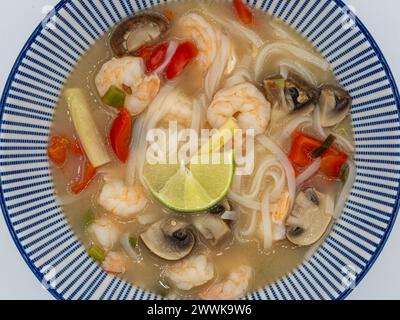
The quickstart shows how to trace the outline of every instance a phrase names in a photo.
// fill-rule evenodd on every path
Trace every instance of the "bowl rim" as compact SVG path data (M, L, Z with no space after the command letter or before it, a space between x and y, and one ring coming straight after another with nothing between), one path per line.
M359 273L354 287L350 287L343 291L335 300L345 300L351 292L355 289L364 278L376 261L385 246L395 224L400 206L400 186L399 186L390 221L381 242L373 254L363 270ZM400 96L398 88L392 72L388 63L377 43L362 21L355 15L355 21L356 25L365 36L373 49L382 65L390 83L390 87L394 94L394 99L400 115ZM0 101L0 122L3 120L4 106L12 82L13 81L20 63L25 57L28 50L36 38L44 28L42 22L40 22L23 46L15 61L6 81ZM20 243L10 220L5 204L2 184L0 182L0 205L5 222L13 240L17 248L25 262L36 277L41 283L43 280L43 275L30 260ZM51 293L54 298L58 300L64 300L63 296L50 286L45 289ZM60 0L53 8L57 12L65 5L72 0ZM340 8L344 8L348 6L342 0L329 0L335 4Z

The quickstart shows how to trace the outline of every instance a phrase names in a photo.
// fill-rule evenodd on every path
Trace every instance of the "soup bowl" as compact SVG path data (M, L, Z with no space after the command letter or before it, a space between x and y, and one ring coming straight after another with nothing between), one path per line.
M20 54L9 77L1 100L0 143L0 185L1 207L10 232L19 251L40 282L58 299L163 299L155 294L117 277L105 273L86 251L65 218L62 207L56 198L46 150L56 105L66 80L79 59L103 34L126 16L168 1L136 0L62 0L35 30ZM259 289L247 294L243 299L343 299L354 289L374 263L386 242L395 220L399 203L400 159L400 144L399 95L391 72L379 48L365 27L340 0L250 0L250 5L280 19L303 35L329 62L339 82L353 97L351 113L355 146L356 178L342 213L324 242L315 253L295 269L270 284L259 283Z

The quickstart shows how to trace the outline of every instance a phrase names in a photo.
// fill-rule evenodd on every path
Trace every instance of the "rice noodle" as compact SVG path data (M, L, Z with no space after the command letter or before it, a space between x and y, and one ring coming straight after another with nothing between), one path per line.
M202 5L202 11L210 18L225 28L227 32L229 32L235 36L239 36L242 38L246 39L250 42L256 47L259 48L263 46L264 42L260 36L254 31L244 26L239 22L226 19L213 14Z
M301 117L296 117L286 125L282 132L282 140L286 140L289 139L292 133L303 124L312 125L313 121L312 120L309 116L303 116Z
M232 191L229 191L228 196L232 201L236 202L240 205L247 208L255 210L259 210L261 209L261 205L260 202L255 201L251 199L244 197Z
M298 187L308 180L317 173L320 167L321 163L321 158L319 157L305 170L296 178L296 186Z
M293 206L295 198L296 192L296 186L295 173L293 167L288 158L282 150L274 142L264 135L259 135L256 140L267 149L277 156L283 167L285 171L287 180L289 196L290 204L290 211Z
M209 69L205 78L205 90L207 97L210 101L217 90L218 90L222 79L229 61L232 50L232 44L230 39L219 31L217 34L218 48L217 55L210 68Z
M270 191L270 200L273 202L279 200L283 191L285 184L286 179L285 178L285 174L283 168L281 168L281 172L280 173L272 172L274 171L269 171L266 176L267 177L271 177L274 181L274 186Z
M356 167L353 161L348 159L347 163L349 170L347 179L337 200L334 212L334 217L337 218L339 217L341 213L345 206L346 201L349 195L355 179L356 175Z
M335 137L335 143L341 147L347 152L352 154L355 151L354 146L353 144L344 137L340 135L333 132L330 133Z
M167 99L171 97L176 98L177 94L178 94L175 89L176 83L172 82L163 87L150 105L147 110L142 116L144 117L139 130L140 130L137 149L136 154L136 169L142 185L145 185L143 174L143 170L145 162L147 143L146 139L147 133L151 129L155 128L158 123L169 111L172 104L167 104ZM131 153L135 154L134 149Z
M270 22L270 26L276 38L280 38L280 40L283 40L288 41L300 46L304 46L304 44L303 43L299 41L298 37L296 37L296 35L289 33L286 26L283 28L280 26L284 23L280 20L277 20L277 18L275 18Z
M326 139L327 135L327 134L323 128L322 129L320 118L320 109L319 105L316 105L314 109L313 116L313 127L314 129L320 137L322 139Z
M251 215L250 223L246 229L240 232L241 235L247 237L248 237L254 234L256 230L257 226L258 211L252 211L250 215Z
M137 151L141 142L144 123L145 113L142 113L135 121L133 126L132 133L132 141L130 147L127 164L126 168L125 183L129 186L133 186L136 181L136 170L137 160L136 149Z
M300 63L290 60L283 60L279 62L280 68L280 72L281 76L287 79L289 75L289 70L299 75L310 84L315 86L319 83L318 82L314 74L312 73L302 65Z
M206 101L204 100L206 99L204 95L202 95L196 99L193 104L193 108L191 124L191 129L195 130L198 134L200 132L202 120L202 115L205 110Z
M327 134L332 134L335 138L335 143L340 146L344 150L349 153L353 153L354 152L354 148L353 144L344 137L330 130L328 132L322 127L320 117L320 109L318 105L317 105L314 110L313 115L313 127L316 132L317 132L321 139L325 139L329 135Z
M242 59L239 65L236 69L234 73L225 81L224 87L232 87L236 85L246 81L253 82L253 78L254 78L251 71L251 67L252 61L251 57L246 56L246 57Z
M130 243L129 238L130 237L129 233L124 233L126 234L123 234L120 240L121 245L126 253L136 262L139 262L141 258L140 257L138 253L133 249Z
M170 62L178 47L178 43L175 41L171 41L167 49L166 56L164 61L161 66L157 68L155 72L156 74L160 74L163 72Z
M237 175L237 173L234 177L231 189L235 192L239 192L241 188L242 181L242 177L244 176L241 175Z
M263 246L264 250L269 250L272 246L273 241L272 228L272 223L270 211L270 203L269 190L266 190L263 197L261 205L262 220L263 232Z
M281 193L284 187L285 182L283 169L281 164L275 159L269 156L264 162L260 164L256 173L254 176L250 189L249 193L245 194L244 197L255 199L260 192L261 187L266 175L266 171L272 167L277 167L281 171L280 175L272 171L268 171L267 175L273 178L274 182L274 186L271 191L271 198L276 199Z
M274 42L267 44L262 48L257 57L254 66L254 72L257 80L262 74L264 66L269 63L268 62L272 55L285 51L295 56L299 59L303 61L307 62L319 68L324 71L326 71L330 69L328 62L304 49L286 42Z

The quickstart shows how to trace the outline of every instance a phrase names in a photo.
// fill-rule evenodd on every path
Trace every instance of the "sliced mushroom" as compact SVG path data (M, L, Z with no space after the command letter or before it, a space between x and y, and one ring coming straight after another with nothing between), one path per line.
M329 214L326 213L326 198L327 197L310 188L299 193L296 199L294 207L286 223L288 225L286 236L289 241L300 246L308 246L318 241L325 232L329 225L332 218Z
M153 42L161 38L169 29L169 22L167 18L162 15L154 13L141 13L143 14L135 15L127 19L117 26L111 37L110 42L113 53L118 57L121 57L128 54L131 54L145 44Z
M352 99L350 95L344 90L333 86L326 85L321 88L321 92L319 102L321 122L322 127L330 127L334 126L344 120L349 113L350 108L352 103Z
M149 227L149 229L140 235L140 238L149 250L154 254L163 259L171 261L176 261L184 258L190 254L196 242L194 234L187 223L170 218L158 221Z
M231 233L231 229L229 227L219 216L209 214L207 215L202 215L198 216L193 219L193 224L200 234L214 246L219 244L228 238Z
M301 112L305 114L309 114L313 111L315 104L318 99L319 93L314 87L293 73L292 73L288 75L287 79L280 77L273 77L269 78L264 81L264 86L267 98L272 105L277 108L282 108L286 113Z

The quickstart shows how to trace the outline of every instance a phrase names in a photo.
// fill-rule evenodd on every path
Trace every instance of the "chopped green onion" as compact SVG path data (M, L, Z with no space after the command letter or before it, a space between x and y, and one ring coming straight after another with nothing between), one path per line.
M129 237L129 244L130 244L132 248L136 248L137 244L137 239L133 237Z
M279 88L283 89L285 88L286 80L284 79L275 79L274 82Z
M339 178L344 185L347 181L349 173L349 169L348 165L344 165L346 166L343 166L340 172Z
M122 108L124 106L126 95L126 93L115 86L112 85L108 90L104 96L103 95L102 101L106 104L112 107L118 108Z
M106 253L105 252L102 248L97 245L92 245L88 251L89 256L90 256L97 261L100 262L104 261L105 257L106 257Z
M315 158L317 158L319 157L325 152L329 149L334 142L335 141L335 137L333 135L329 135L321 145L321 146L317 148L312 152L312 156Z
M95 216L92 210L90 209L86 211L83 217L83 224L86 228L87 227L94 222L95 218Z

